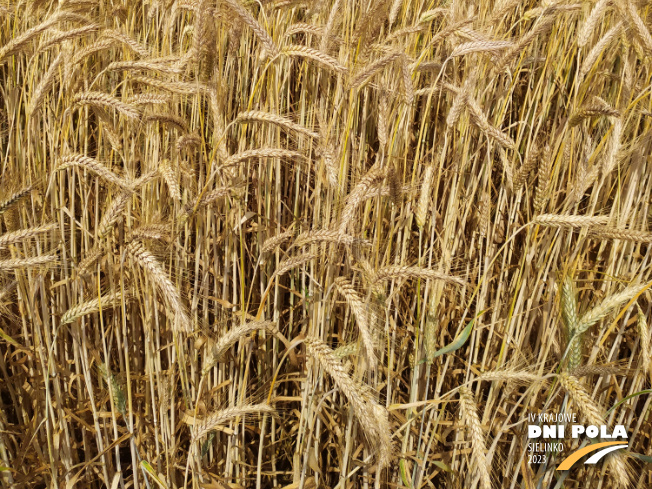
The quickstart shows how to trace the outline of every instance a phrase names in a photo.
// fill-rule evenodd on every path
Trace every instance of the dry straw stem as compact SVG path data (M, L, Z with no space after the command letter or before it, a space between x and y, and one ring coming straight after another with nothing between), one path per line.
M72 167L79 167L91 171L100 177L120 188L127 190L131 190L132 186L129 182L107 168L101 163L94 159L80 154L74 154L65 156L61 159L59 164L56 169L57 171Z
M177 331L189 333L191 330L191 323L178 290L170 280L162 266L154 256L139 242L133 241L125 249L133 259L140 265L163 296L174 317L174 324Z
M129 119L138 119L140 115L139 111L135 108L106 93L94 91L86 91L74 95L73 99L73 103L80 105L88 105L103 108L111 108L117 111Z
M284 55L290 57L299 57L313 60L317 62L321 65L339 74L343 74L348 71L346 67L342 65L334 58L318 50L305 46L295 45L291 45L284 48L281 52Z
M225 2L232 11L239 16L246 25L251 28L254 33L259 40L266 51L267 56L274 58L279 54L279 49L271 37L267 32L249 12L243 7L240 4L237 0L225 0Z
M123 294L120 292L114 292L102 296L79 304L68 310L61 318L61 324L66 324L74 322L75 320L87 315L106 309L110 309L118 307L122 304ZM129 292L124 297L127 301L129 297Z
M6 248L8 246L15 243L21 242L27 239L38 236L41 234L47 233L58 228L58 223L50 223L26 229L22 229L17 231L6 233L0 236L0 249Z
M228 158L224 163L225 168L226 167L233 165L251 158L281 158L290 159L305 158L304 155L296 151L289 150L278 148L259 148L244 151L230 156Z
M239 417L257 414L275 414L274 408L267 404L245 404L238 406L232 407L217 411L201 419L194 418L192 414L188 413L183 416L183 422L194 427L192 439L194 442L198 440L210 432L227 423Z
M637 295L642 290L643 286L639 284L634 284L629 286L620 292L612 295L603 300L600 304L584 314L579 321L577 328L577 334L582 334L592 326L607 316L616 308L629 301Z
M391 431L387 410L378 404L374 398L369 387L353 380L334 353L323 341L315 337L306 337L305 342L308 353L317 364L330 375L338 389L346 396L350 403L363 431L366 435L372 449L376 454L376 459L380 468L387 466L391 458L392 449L391 440Z
M42 255L33 257L9 259L5 260L0 260L0 271L9 271L24 268L32 268L56 262L59 259L55 253L50 255Z
M222 336L209 350L209 354L204 364L202 371L204 375L219 362L226 351L230 348L241 338L256 331L263 330L272 332L276 331L276 323L269 321L255 321L246 323L234 328L230 331Z
M234 123L251 122L262 122L274 124L285 129L299 133L315 139L320 139L320 135L299 124L294 123L290 119L274 114L261 111L247 111L239 114L234 121Z
M466 387L462 386L459 391L460 395L460 412L463 426L464 424L470 432L471 438L471 459L472 473L480 476L480 486L484 489L492 489L490 469L486 456L487 451L486 446L485 439L476 403L472 391Z
M370 312L362 297L357 292L350 281L343 277L337 277L334 282L339 292L346 300L356 320L366 355L368 365L371 369L375 369L378 362L375 350L374 329L373 321L374 317Z
M593 216L573 215L541 214L532 221L532 224L537 224L548 227L577 228L605 225L609 220L609 216Z
M375 283L397 279L402 279L419 278L425 280L439 280L444 282L463 286L467 283L461 278L448 275L431 269L416 267L394 265L379 269L375 274L373 280Z

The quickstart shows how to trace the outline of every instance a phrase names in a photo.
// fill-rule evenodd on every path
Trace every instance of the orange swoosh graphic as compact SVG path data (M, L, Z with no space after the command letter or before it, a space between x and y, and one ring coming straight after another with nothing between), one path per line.
M574 463L587 454L598 450L602 448L615 445L624 444L623 441L617 441L615 442L605 442L594 444L589 445L573 453L568 457L558 466L556 470L561 471L570 469Z

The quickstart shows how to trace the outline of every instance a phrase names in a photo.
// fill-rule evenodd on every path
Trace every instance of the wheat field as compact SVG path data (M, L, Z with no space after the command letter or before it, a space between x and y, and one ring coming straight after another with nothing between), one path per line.
M483 1L379 0L35 0L0 2L0 482L2 488L218 489L645 488L652 486L652 347L650 342L652 267L652 5L634 0ZM629 445L598 463L556 472L559 462L582 443L566 435L564 451L544 450L545 461L530 459L527 416L544 413L575 413L582 424L626 427Z

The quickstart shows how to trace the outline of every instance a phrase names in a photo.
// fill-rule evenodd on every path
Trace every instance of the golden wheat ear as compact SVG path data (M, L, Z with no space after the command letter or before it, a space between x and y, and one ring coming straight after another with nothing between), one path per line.
M374 398L371 389L366 385L352 379L349 375L339 359L330 348L320 339L313 337L308 337L304 340L309 356L325 371L330 375L336 385L348 399L357 418L376 456L377 463L381 468L387 466L391 462L393 452L391 438L391 429L387 410L378 404Z
M470 432L471 444L471 464L474 473L478 474L480 478L480 486L484 489L492 489L492 485L490 471L490 467L487 461L486 453L487 453L485 438L477 407L474 396L471 390L466 387L461 387L459 391L460 393L460 412L462 423Z
M193 433L192 438L193 442L198 440L210 432L215 430L229 422L237 418L259 414L265 414L274 415L276 412L274 408L267 404L245 404L223 409L212 413L200 419L195 418L191 413L186 413L183 417L183 422L193 427Z
M607 424L602 413L602 408L594 401L592 397L586 390L577 377L566 373L558 374L558 379L565 390L570 396L578 410L581 416L585 418L591 425L598 426ZM612 476L617 487L628 487L630 480L629 469L625 460L621 453L619 456L612 456L607 459L607 463L610 469Z
M104 310L120 307L124 298L125 302L131 298L131 294L128 292L123 295L121 292L114 292L102 296L79 304L68 310L61 318L61 324L66 324L71 323L84 316Z
M581 358L581 333L578 333L577 329L579 321L579 316L577 298L577 293L572 278L568 275L564 275L562 283L560 297L560 305L562 320L565 330L565 335L567 340L568 360L567 368L571 371L580 366Z
M361 295L357 293L351 282L343 277L338 277L335 281L336 288L346 300L356 320L356 323L359 329L368 365L371 369L375 369L377 365L376 345L374 321L374 316L366 305Z
M125 248L128 254L145 272L152 282L159 290L166 302L166 305L172 317L175 330L186 333L190 333L192 329L191 322L178 290L167 275L162 266L152 253L147 250L141 242L133 241Z

